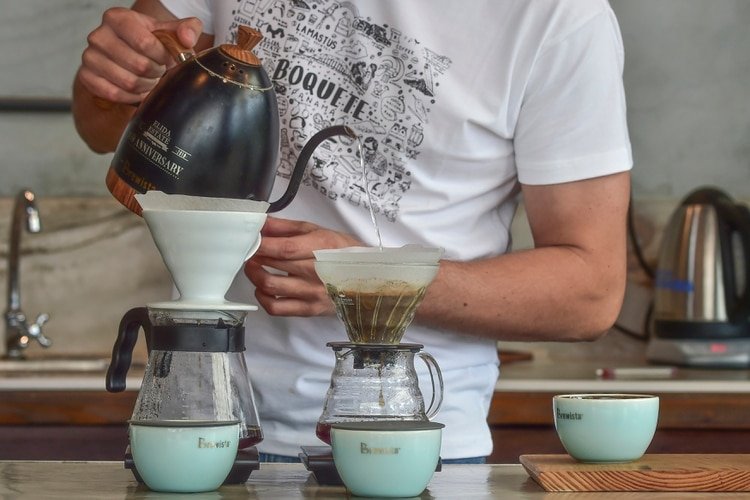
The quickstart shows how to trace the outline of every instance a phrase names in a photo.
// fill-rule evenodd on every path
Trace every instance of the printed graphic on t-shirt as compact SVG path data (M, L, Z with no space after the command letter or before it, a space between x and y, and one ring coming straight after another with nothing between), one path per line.
M448 58L434 52L394 26L386 25L360 15L357 8L349 2L328 0L238 0L230 33L235 37L239 23L259 29L265 38L255 50L275 85L281 117L281 159L278 175L289 178L303 145L318 130L337 124L347 124L360 135L367 178L363 176L357 143L346 138L336 137L321 144L307 168L303 183L313 187L333 202L347 202L369 210L367 189L369 189L374 211L392 222L398 217L400 200L410 188L412 180L407 161L418 157L431 110L438 97L439 80L452 63Z

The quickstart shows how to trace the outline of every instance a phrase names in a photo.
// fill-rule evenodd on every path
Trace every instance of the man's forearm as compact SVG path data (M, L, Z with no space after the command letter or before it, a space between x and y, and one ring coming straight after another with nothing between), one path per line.
M76 75L73 87L73 104L72 108L75 126L80 136L92 150L98 153L105 153L112 152L116 149L123 131L137 107L131 105L111 103L95 97L82 85Z
M613 267L591 265L577 251L568 247L546 247L473 262L442 262L439 274L428 290L427 295L418 312L417 321L432 326L499 340L536 341L544 340L561 341L595 340L610 327L618 315L624 294L625 278L625 261L621 256L612 256Z

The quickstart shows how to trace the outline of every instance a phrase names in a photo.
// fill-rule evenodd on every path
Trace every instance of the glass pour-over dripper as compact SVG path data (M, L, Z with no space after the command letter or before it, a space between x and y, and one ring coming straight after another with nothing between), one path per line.
M411 245L398 248L376 248L356 247L315 251L315 268L335 306L337 314L344 324L349 340L354 343L379 344L399 344L425 294L427 287L437 274L442 249Z

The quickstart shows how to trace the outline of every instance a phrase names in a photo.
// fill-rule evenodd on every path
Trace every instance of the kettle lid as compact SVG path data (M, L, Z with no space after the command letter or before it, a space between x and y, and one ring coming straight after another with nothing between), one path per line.
M225 83L229 83L255 91L267 91L273 89L259 59L251 50L264 38L258 30L242 25L238 27L237 44L223 44L217 47L204 51L196 56L195 60L203 69L213 76L219 78Z
M260 66L261 62L252 50L263 38L262 34L257 30L241 24L238 29L237 40L237 44L223 44L218 47L224 54L240 62L253 66Z

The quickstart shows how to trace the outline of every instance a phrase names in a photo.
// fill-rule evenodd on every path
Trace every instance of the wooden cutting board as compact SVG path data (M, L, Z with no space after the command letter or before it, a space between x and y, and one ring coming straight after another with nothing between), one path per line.
M548 492L631 491L734 492L750 491L750 454L647 454L635 462L616 464L590 464L578 462L568 455L522 455L519 460L533 480Z

